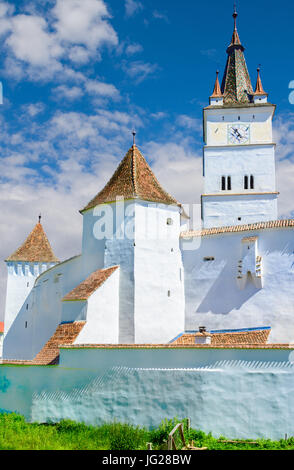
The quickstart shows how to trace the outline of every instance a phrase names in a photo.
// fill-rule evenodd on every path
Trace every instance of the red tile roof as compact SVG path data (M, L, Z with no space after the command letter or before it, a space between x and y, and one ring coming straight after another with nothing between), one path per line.
M4 322L0 322L0 334L4 332Z
M23 244L10 256L5 261L13 261L36 262L48 262L57 263L59 262L58 258L54 255L53 251L41 223L37 223L36 225Z
M117 270L118 266L108 268L99 270L94 272L86 279L64 297L62 300L66 301L87 300L92 294L94 292L111 276L113 272Z
M39 365L49 365L58 364L59 356L59 347L61 344L66 345L71 345L75 340L83 328L86 322L82 321L80 322L76 322L70 323L60 324L53 335L34 359L30 364Z
M258 73L256 87L255 91L255 95L267 95L267 94L264 90L262 84L260 76L260 68L258 68L257 71Z
M107 184L86 206L81 212L89 209L101 204L115 202L117 197L122 197L125 199L133 199L137 198L148 201L169 204L174 204L179 205L175 199L163 190L155 176L141 153L135 143L129 150L124 158Z
M213 93L211 96L211 98L219 98L223 96L221 90L219 82L218 74L219 76L219 71L217 71L216 74L216 79L214 88Z
M228 332L218 333L211 333L211 346L241 345L266 344L270 333L269 329L262 330L258 329L253 331ZM183 345L195 345L195 336L207 336L207 333L202 334L198 332L199 333L186 333L181 336L175 340L172 344Z
M248 231L269 229L284 228L290 228L294 227L294 219L281 219L283 220L278 220L266 222L257 222L259 223L241 225L231 226L217 227L205 229L194 231L193 230L184 232L181 233L181 238L187 238L207 236L228 233L244 232Z

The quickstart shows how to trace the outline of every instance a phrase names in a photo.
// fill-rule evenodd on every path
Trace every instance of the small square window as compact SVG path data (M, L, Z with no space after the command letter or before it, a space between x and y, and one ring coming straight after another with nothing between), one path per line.
M173 225L173 219L172 218L168 218L167 221L167 225Z

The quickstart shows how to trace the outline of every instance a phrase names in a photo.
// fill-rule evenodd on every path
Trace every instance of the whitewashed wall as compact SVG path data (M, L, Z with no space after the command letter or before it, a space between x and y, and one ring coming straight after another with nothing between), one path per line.
M169 206L161 204L149 204L141 202L136 204L135 237L135 267L134 271L135 279L135 308L134 312L135 322L135 343L139 344L150 343L165 343L171 340L184 329L184 279L183 268L179 244L180 222L179 208L175 206Z
M24 359L28 360L33 359L42 348L55 331L62 318L62 304L61 299L71 290L84 279L81 256L79 256L59 264L46 271L38 277L33 288L29 294L4 339L3 353L3 357L9 359Z
M186 329L193 330L203 325L210 329L233 329L263 326L270 326L272 330L269 342L294 343L294 292L293 288L294 276L294 234L293 229L279 229L232 233L216 236L202 237L200 248L193 251L183 251L183 261L185 272ZM252 283L248 282L243 290L237 285L238 263L242 256L242 237L258 235L258 253L262 258L263 288L258 288ZM215 257L214 261L204 261L204 257Z
M82 330L76 339L74 344L114 344L118 343L119 337L119 282L120 274L118 268L90 297L87 302L87 310L86 323Z
M180 419L189 417L193 428L212 433L216 437L222 435L232 439L245 438L249 439L262 438L280 439L287 435L294 436L293 412L294 406L294 383L293 350L212 349L191 349L66 349L61 351L61 365L53 367L17 367L0 365L0 411L15 411L25 415L28 420L34 422L57 422L63 419L69 419L93 425L116 421L149 427L158 426L162 420L176 417Z
M277 219L277 194L259 195L235 195L226 194L206 197L202 197L203 228L207 228L238 225L249 224L260 222L272 221Z

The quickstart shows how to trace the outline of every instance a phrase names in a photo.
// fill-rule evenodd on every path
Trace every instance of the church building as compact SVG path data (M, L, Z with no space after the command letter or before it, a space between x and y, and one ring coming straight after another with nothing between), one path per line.
M3 358L7 361L33 361L47 364L56 362L58 344L89 345L108 344L226 344L227 340L237 344L280 343L294 343L294 220L279 220L277 214L278 195L275 172L275 145L271 126L275 110L263 88L259 68L254 89L246 65L243 46L236 27L237 13L233 12L234 26L232 39L227 49L227 60L221 85L218 72L209 104L203 111L204 138L203 159L204 192L201 197L202 229L188 230L188 218L181 204L163 189L134 141L130 148L106 186L80 211L83 218L82 254L60 263L53 252L40 220L21 247L6 259L8 275L4 330Z

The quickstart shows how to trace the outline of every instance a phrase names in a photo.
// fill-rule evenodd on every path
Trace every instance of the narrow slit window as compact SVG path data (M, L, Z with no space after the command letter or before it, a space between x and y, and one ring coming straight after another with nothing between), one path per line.
M227 181L227 189L230 190L231 190L231 178L232 177L228 176Z
M244 189L247 190L248 188L248 176L246 176L248 175L244 176Z
M250 177L250 189L254 189L254 177L252 174Z
M223 175L221 181L221 186L222 190L226 190L226 179Z

